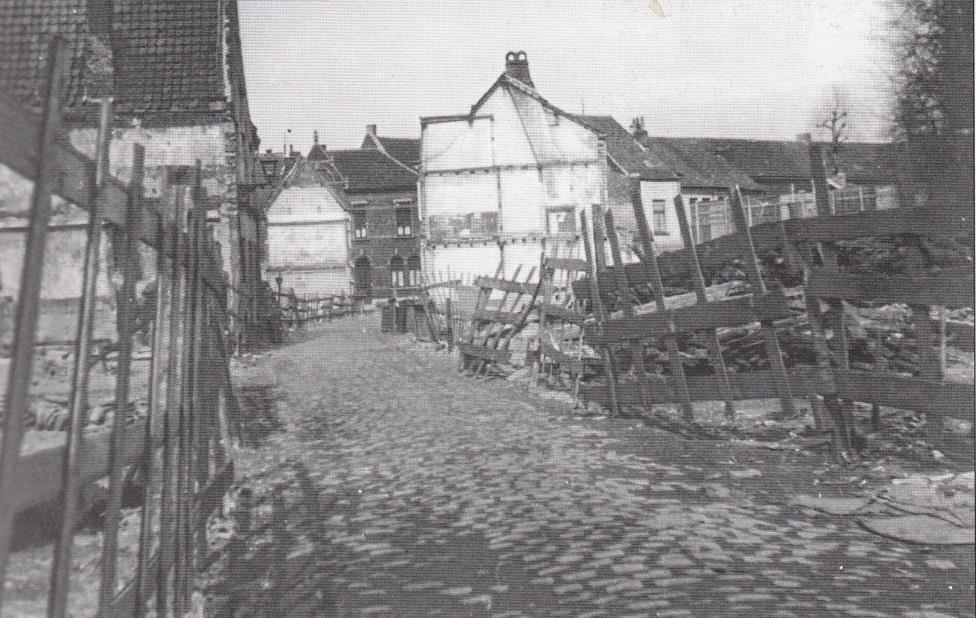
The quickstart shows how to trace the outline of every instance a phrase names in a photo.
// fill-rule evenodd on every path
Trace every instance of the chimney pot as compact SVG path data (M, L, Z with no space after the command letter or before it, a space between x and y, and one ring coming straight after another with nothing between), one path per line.
M528 63L526 51L509 51L506 55L506 64L505 73L509 76L533 88L534 84L531 78Z
M367 124L366 126L366 130L368 135L375 136L377 133L377 124Z

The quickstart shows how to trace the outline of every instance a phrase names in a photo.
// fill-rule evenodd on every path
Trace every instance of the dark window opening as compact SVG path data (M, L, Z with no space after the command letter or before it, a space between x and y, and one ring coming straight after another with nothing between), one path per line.
M367 221L365 212L354 212L353 216L354 238L358 239L367 238Z
M666 212L667 202L665 199L652 199L653 227L653 233L656 235L666 235L669 233L667 225L667 210Z
M397 208L395 213L396 223L396 232L397 236L410 236L412 233L412 224L413 218L412 213L412 209L408 208Z
M403 259L399 256L395 255L390 260L391 283L394 288L398 287L402 287L408 284L406 280L407 275Z
M407 261L407 285L417 286L421 285L421 264L419 256L414 255L409 257Z

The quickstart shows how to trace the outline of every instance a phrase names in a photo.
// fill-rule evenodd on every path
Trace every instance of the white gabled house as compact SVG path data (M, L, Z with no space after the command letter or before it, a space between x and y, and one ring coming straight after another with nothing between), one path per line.
M493 274L500 261L508 277L518 265L523 265L523 275L540 261L541 252L563 256L583 256L578 234L579 213L593 204L607 204L607 159L600 132L580 118L551 104L534 88L525 52L508 52L505 70L466 115L422 118L419 194L420 215L425 229L424 270L431 273Z

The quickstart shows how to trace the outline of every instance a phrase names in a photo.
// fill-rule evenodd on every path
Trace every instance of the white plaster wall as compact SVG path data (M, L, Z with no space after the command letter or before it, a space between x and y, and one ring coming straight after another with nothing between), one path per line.
M283 290L294 290L297 296L314 297L328 295L351 294L351 274L349 268L337 267L331 268L286 270L281 272Z
M424 125L422 132L422 149L423 169L430 171L483 167L492 166L491 137L491 119L464 120L449 122L437 122Z
M501 171L501 193L502 197L501 234L505 236L528 234L545 234L545 221L542 207L544 203L539 171L535 169L509 169Z
M471 246L438 246L426 248L422 258L422 265L427 277L442 281L441 276L455 278L462 276L493 276L502 257L498 245L495 241Z
M277 197L268 212L268 223L345 221L349 216L339 203L333 193L324 187L304 187L299 186L285 188Z
M314 266L347 264L348 258L348 237L346 220L321 223L293 225L289 224L273 223L268 225L269 260L269 269L296 266Z
M199 159L204 170L203 186L210 196L225 195L228 184L236 179L236 171L228 165L225 149L225 133L233 128L229 123L192 126L156 128L150 127L114 128L109 150L109 164L112 175L126 182L131 177L133 152L133 146L138 143L145 147L146 188L148 197L158 196L162 174L161 167L169 165L195 165ZM90 157L94 157L97 134L97 128L71 130L69 134L71 143L80 151Z

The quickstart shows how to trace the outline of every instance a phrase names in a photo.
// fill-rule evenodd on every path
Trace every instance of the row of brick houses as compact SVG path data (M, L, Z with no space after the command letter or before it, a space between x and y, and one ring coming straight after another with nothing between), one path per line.
M66 43L71 58L63 110L65 132L75 148L90 156L94 155L98 99L113 98L114 128L109 156L111 173L124 181L130 176L133 144L146 146L145 182L149 199L158 197L167 166L202 164L203 186L212 200L211 224L223 249L226 270L235 289L253 293L259 288L266 241L264 203L256 193L265 181L256 156L259 140L249 112L243 66L236 0L204 0L188 3L175 3L162 0L0 0L0 93L29 108L40 109L44 68L51 39L59 35ZM22 210L30 183L4 169L0 171L0 251L0 300L15 298L22 257L22 239L27 223ZM68 205L55 205L59 212L54 231L65 237L53 247L53 260L66 268L47 269L42 298L48 301L69 300L81 294L80 267L76 247L83 239L86 214ZM245 314L252 306L231 297L238 314ZM110 302L111 296L103 287L98 295Z

